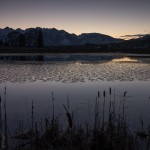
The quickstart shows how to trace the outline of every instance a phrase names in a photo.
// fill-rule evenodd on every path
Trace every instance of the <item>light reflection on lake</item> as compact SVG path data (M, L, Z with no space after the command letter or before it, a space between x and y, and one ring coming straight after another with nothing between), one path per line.
M52 102L51 93L54 92L55 103L55 107L56 115L59 116L60 114L60 119L65 123L65 111L62 105L67 103L67 95L68 93L70 104L70 108L74 113L76 121L83 122L89 120L88 111L88 104L92 105L91 116L91 123L93 119L95 100L99 90L101 95L104 90L106 91L106 110L108 110L109 102L109 88L111 87L114 92L115 88L116 98L116 113L122 111L119 109L122 97L124 92L127 91L128 98L126 104L126 113L128 117L129 122L131 122L132 126L136 126L140 121L141 115L146 124L146 125L150 124L150 116L149 118L150 110L150 64L147 58L135 58L117 58L107 59L99 61L72 61L50 62L32 62L4 61L0 62L0 89L3 100L4 96L3 94L5 85L7 88L7 100L9 121L13 124L17 122L17 120L23 119L26 123L30 118L31 114L31 102L33 99L35 106L35 115L37 120L41 118L46 116L50 116L52 109ZM100 103L102 104L103 99L101 96Z
M132 59L134 58L124 57L122 58L118 58L111 60L114 62L138 62L138 59L134 59L136 58Z
M14 83L19 82L19 83L30 82L41 81L46 82L50 81L63 82L69 82L74 83L78 82L99 81L104 81L102 80L111 81L124 81L143 80L145 81L150 79L150 67L149 63L145 63L140 60L132 61L126 62L128 61L123 61L119 59L115 59L111 61L89 62L83 62L79 61L73 62L40 62L4 62L0 63L0 73L1 77L0 79L0 83L6 82L10 82Z

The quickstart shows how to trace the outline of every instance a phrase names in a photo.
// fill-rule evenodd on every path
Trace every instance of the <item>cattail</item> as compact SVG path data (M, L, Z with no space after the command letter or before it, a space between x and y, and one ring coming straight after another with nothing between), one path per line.
M95 125L94 123L95 129L97 125L97 121L98 111L98 103L97 98L96 96L95 109Z
M115 113L115 109L116 101L115 94L116 96L115 87L114 90L114 107L113 105L114 109L114 115Z
M68 124L71 129L73 125L71 114L70 116L70 114L65 105L63 104L64 107L66 111L66 115L68 120Z
M6 103L6 87L5 85L5 89L4 93L5 97L4 106L5 120L5 142L6 150L10 149L7 147L9 147L8 142L8 132L7 119L7 110L6 106L7 108Z
M5 88L4 94L6 97L6 85Z
M100 98L100 92L98 90L98 98Z
M109 106L109 116L111 112L111 104L112 106L111 101L110 99Z
M52 104L53 102L52 111L53 116L52 119L52 127L54 131L54 125L55 113L55 108L54 99L54 95L52 91Z
M111 96L111 86L109 89L109 93Z
M123 102L123 118L124 120L125 108L125 97L127 93L127 91L125 91L123 97L124 97Z
M68 124L71 129L72 127L72 120L71 116L69 112L67 112L66 115L68 120Z
M111 86L109 89L110 100L109 109L109 114L110 116L111 108Z
M126 96L127 92L126 90L124 93L124 98Z
M103 105L103 128L104 130L104 126L105 114L105 98L106 94L104 90L103 94L104 98Z
M106 95L105 90L103 93L104 98Z
M33 127L34 117L34 105L32 100L32 112L31 116L32 124L32 129L33 131Z
M5 117L5 142L6 150L10 149L8 147L8 132L7 119L7 115L6 102L6 96L5 99L4 105Z

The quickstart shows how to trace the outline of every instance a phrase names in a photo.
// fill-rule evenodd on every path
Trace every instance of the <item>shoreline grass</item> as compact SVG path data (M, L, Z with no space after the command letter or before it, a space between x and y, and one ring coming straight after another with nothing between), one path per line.
M52 101L52 108L49 110L52 111L52 116L49 118L42 118L39 122L35 121L34 116L34 103L32 100L31 109L31 117L29 127L25 130L24 126L24 122L20 122L16 132L11 134L11 137L5 139L5 147L3 144L3 149L8 150L69 150L81 150L79 149L88 150L150 150L150 132L149 128L144 130L143 120L141 118L141 128L135 132L131 131L129 124L127 121L125 113L125 104L127 92L126 90L122 95L123 100L121 109L120 113L116 113L116 104L115 106L116 101L115 88L114 91L114 95L113 95L111 86L108 93L106 90L102 92L98 91L96 98L95 107L95 112L94 116L90 116L90 111L92 106L88 103L88 110L89 120L86 121L84 125L76 122L74 118L74 114L71 110L69 105L70 105L68 94L67 95L67 105L63 104L62 107L64 107L66 119L68 123L65 129L59 119L59 117L55 113L55 99L52 91L51 103ZM4 106L5 117L5 121L3 126L5 127L5 137L9 136L7 132L7 120L6 107L6 87L4 92L5 97L4 101L5 107ZM107 100L109 103L109 109L105 111L105 103ZM90 118L93 117L95 121L91 126L90 124ZM8 146L8 140L11 140L13 144ZM102 101L102 105L100 108L100 101ZM108 115L106 115L106 111L108 111ZM0 95L0 103L1 101L1 97ZM2 138L0 141L2 144Z

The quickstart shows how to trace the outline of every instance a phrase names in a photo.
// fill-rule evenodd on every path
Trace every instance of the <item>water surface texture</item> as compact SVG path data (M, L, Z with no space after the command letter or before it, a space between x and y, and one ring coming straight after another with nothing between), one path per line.
M150 59L146 57L123 57L110 55L104 56L90 56L75 55L71 56L65 55L50 56L42 57L47 59L44 61L35 61L13 60L13 62L9 56L6 61L5 57L1 57L0 68L0 89L3 101L4 99L4 90L6 85L7 91L7 105L9 120L12 124L16 124L20 119L26 122L30 121L31 111L31 104L34 100L35 110L35 115L37 120L43 117L51 117L52 111L52 91L55 99L55 115L60 117L65 125L65 111L63 107L63 104L67 105L67 99L69 99L70 105L70 110L74 112L75 120L81 122L87 121L92 122L94 119L94 106L98 91L100 92L100 107L102 107L103 99L103 91L106 91L106 113L108 112L109 102L110 101L109 88L111 87L112 91L111 100L116 99L116 113L122 113L122 100L124 92L127 91L127 97L125 107L126 116L133 126L138 127L136 123L140 123L141 117L144 121L147 127L150 123L150 77ZM90 114L89 113L89 106L91 107Z
M18 82L23 82L30 81L28 82L41 81L47 82L50 81L69 82L73 83L78 82L99 81L128 81L141 80L145 81L150 79L150 66L149 62L143 59L134 59L125 58L121 59L106 60L95 62L91 61L93 62L86 61L88 62L77 61L73 62L69 61L58 62L8 62L1 62L0 65L0 77L1 75L0 81L1 83L6 82L13 82L11 83Z

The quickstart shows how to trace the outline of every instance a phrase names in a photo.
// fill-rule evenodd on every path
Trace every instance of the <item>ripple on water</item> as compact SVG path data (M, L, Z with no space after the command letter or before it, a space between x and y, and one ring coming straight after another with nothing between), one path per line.
M34 63L26 63L20 62L19 64L13 63L0 63L0 81L1 83L6 82L23 82L27 81L34 82L39 80L44 82L49 81L70 82L79 82L94 81L105 80L112 81L116 80L123 81L142 80L145 81L150 79L150 65L149 63L125 62L113 62L109 61L111 62L88 63L73 62L53 63L42 63L38 64Z

